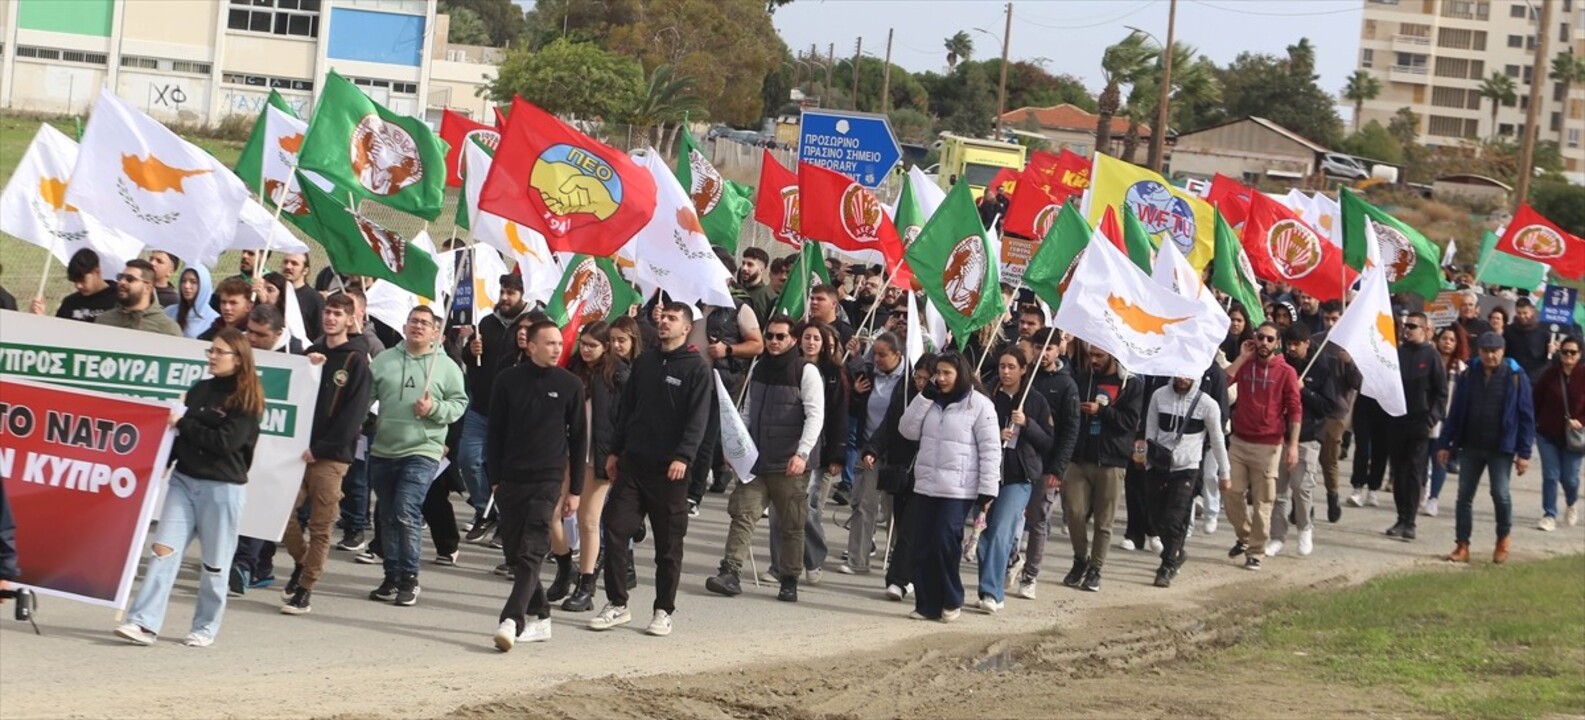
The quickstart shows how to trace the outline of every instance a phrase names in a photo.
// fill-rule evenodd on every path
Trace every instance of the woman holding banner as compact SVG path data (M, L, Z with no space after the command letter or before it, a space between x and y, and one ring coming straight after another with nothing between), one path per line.
M206 351L211 377L198 382L185 394L186 409L172 416L171 425L179 432L170 451L175 463L145 577L125 622L114 633L138 645L153 645L161 628L185 549L195 536L199 539L202 567L192 631L182 644L193 647L211 646L219 630L227 599L227 570L237 542L237 528L244 502L244 487L259 432L264 400L251 348L244 334L233 328L223 328Z

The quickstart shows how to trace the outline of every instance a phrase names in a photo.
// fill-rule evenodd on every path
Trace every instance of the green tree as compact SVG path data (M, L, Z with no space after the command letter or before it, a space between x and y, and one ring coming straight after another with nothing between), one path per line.
M934 124L930 117L920 110L909 107L890 110L887 114L894 132L897 136L899 141L908 143L927 144L933 139Z
M1544 180L1532 184L1528 200L1535 210L1570 233L1579 236L1585 236L1585 187L1571 184L1565 181Z
M487 89L489 96L498 104L509 104L513 95L518 95L553 114L568 114L586 118L614 118L632 110L644 84L643 74L637 61L608 52L590 43L575 43L559 39L537 51L518 48L508 53Z
M1008 65L1006 93L1006 108L1010 110L1022 107L1047 107L1067 103L1094 113L1097 101L1080 80L1072 75L1053 75L1037 62L1015 61ZM985 61L987 76L1000 77L1000 58Z
M629 24L635 21L642 9L641 0L602 0L596 3L585 0L536 0L533 8L526 13L524 39L532 47L540 47L560 38L581 42L592 42L604 46L606 39L614 28Z
M974 45L972 37L965 31L960 30L944 40L944 46L947 52L946 59L949 68L955 70L959 62L971 59L974 51Z
M1131 32L1124 40L1105 49L1102 60L1103 90L1098 99L1098 115L1095 148L1096 152L1111 153L1111 120L1117 115L1122 101L1121 85L1133 83L1139 75L1147 69L1158 53L1148 45L1146 36L1138 32Z
M1190 61L1180 64L1181 56L1175 48L1173 73L1175 87L1171 101L1171 126L1182 133L1210 126L1222 120L1225 115L1223 104L1223 90L1218 69L1215 63L1203 55L1195 56Z
M1182 129L1187 126L1178 122L1178 113L1183 112L1185 107L1198 108L1220 102L1221 92L1214 65L1193 46L1176 41L1173 45L1172 87L1168 104L1174 113L1169 119L1169 125ZM1123 113L1131 122L1129 132L1137 137L1139 124L1154 125L1158 116L1160 79L1163 68L1159 60L1143 69L1136 77L1128 100L1129 112Z
M654 145L660 145L659 137L663 132L667 123L680 124L685 117L696 120L703 119L707 116L702 100L693 93L694 78L677 74L672 66L662 65L652 71L632 107L621 119L632 125L635 132L648 142L654 134Z
M1420 116L1407 106L1399 108L1389 122L1386 129L1404 148L1417 143Z
M481 24L483 30L488 37L486 42L473 43L455 39L451 41L467 44L483 44L498 47L515 46L527 27L524 10L510 0L446 0L440 4L437 12L451 14L454 28L457 21L457 11L464 9L472 13Z
M449 14L449 22L447 34L447 42L452 44L467 45L490 45L492 41L487 29L477 13L466 7L456 7L442 12Z
M1565 103L1571 98L1574 85L1580 83L1585 83L1585 57L1580 57L1575 55L1571 46L1566 52L1555 55L1550 66L1549 79L1562 84ZM1558 129L1558 141L1560 148L1564 143L1568 114L1563 113Z
M858 66L859 73L858 98L851 98L856 104L852 106L860 111L877 112L881 110L880 96L886 82L885 61L866 56L860 59ZM928 107L927 94L922 84L907 70L894 64L891 69L890 78L888 109L893 108L908 107L923 110ZM853 58L838 60L833 69L833 85L845 90L851 95L853 71Z
M1301 37L1298 43L1287 46L1286 50L1288 54L1288 69L1291 75L1297 78L1309 79L1313 81L1315 77L1316 50L1307 37Z
M1517 102L1516 85L1512 78L1501 72L1494 71L1491 75L1482 82L1478 91L1480 97L1490 100L1491 128L1490 138L1495 139L1497 135L1498 125L1496 121L1500 105L1512 105Z
M1362 109L1364 103L1377 97L1382 89L1381 82L1368 71L1361 69L1354 72L1349 78L1342 92L1342 97L1353 103L1353 126L1355 133L1359 132Z
M983 137L990 131L996 108L996 88L982 64L962 61L950 74L944 75L933 72L925 72L915 76L927 92L929 114L939 119L939 129L971 137Z
M1279 59L1271 55L1245 52L1238 55L1229 65L1218 72L1222 88L1225 118L1238 118L1251 115L1264 117L1317 143L1330 146L1340 143L1343 135L1343 124L1335 109L1335 96L1321 89L1314 79L1313 70L1308 74L1303 73L1309 61L1305 44L1293 46L1291 54L1298 58Z
M612 26L604 43L609 50L638 58L647 69L670 64L678 75L695 78L694 92L703 100L713 120L734 124L758 125L767 110L762 93L766 75L778 69L789 51L772 24L765 0L646 0L628 23Z
M1357 156L1397 164L1403 161L1403 147L1395 136L1377 121L1373 120L1362 129L1345 138L1340 147L1346 152Z

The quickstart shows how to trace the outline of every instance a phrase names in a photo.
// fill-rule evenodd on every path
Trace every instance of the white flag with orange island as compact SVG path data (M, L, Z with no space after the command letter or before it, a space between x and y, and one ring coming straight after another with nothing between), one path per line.
M1361 393L1376 400L1388 415L1398 418L1406 413L1406 403L1398 356L1396 331L1383 266L1378 263L1373 267L1367 268L1361 276L1360 289L1354 301L1344 312L1327 336L1327 340L1348 352L1361 377Z

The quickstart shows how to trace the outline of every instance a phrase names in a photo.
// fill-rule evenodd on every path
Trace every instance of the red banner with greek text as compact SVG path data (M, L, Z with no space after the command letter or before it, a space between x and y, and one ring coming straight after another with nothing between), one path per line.
M28 382L0 375L0 476L15 518L18 563L22 572L17 582L44 593L110 607L123 608L129 594L173 436L169 431L170 406L157 402Z

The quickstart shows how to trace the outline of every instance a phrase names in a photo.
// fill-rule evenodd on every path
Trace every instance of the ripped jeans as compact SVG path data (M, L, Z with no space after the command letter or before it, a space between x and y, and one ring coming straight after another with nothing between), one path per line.
M218 634L227 599L228 574L238 539L238 523L245 499L245 485L195 478L173 470L158 527L152 542L153 551L148 561L144 578L128 616L128 622L158 634L163 623L172 590L188 545L195 536L199 539L200 563L197 603L190 632L213 638Z

